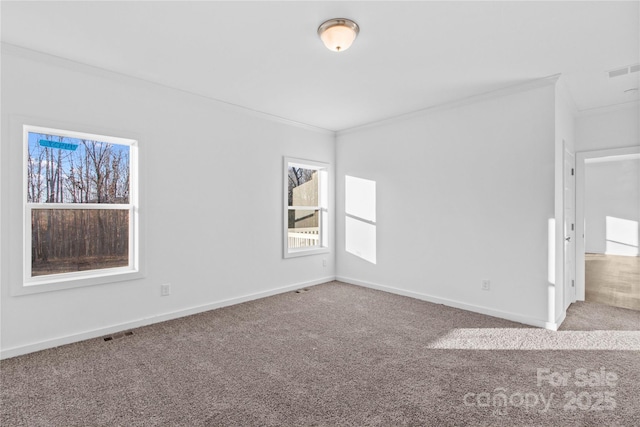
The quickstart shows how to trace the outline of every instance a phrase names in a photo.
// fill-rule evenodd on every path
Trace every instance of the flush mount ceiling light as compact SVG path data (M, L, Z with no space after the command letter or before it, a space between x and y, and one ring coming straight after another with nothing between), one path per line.
M320 25L317 31L322 41L329 50L340 52L349 48L359 33L359 26L352 20L344 18L334 18L326 21Z

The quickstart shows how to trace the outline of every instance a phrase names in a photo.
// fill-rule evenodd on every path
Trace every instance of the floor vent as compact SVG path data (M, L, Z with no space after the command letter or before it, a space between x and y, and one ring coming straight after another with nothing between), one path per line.
M124 337L133 335L133 332L131 331L125 331L127 332L122 332L105 337L103 339L105 342L110 341Z

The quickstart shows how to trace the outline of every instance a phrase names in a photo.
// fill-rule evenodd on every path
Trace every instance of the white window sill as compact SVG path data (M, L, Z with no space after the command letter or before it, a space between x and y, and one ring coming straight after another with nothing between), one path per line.
M289 252L284 254L284 258L291 258L305 256L328 253L331 250L327 247L319 247L321 248L301 249L290 249Z
M15 286L12 289L11 295L15 296L32 294L69 289L103 284L141 279L145 276L141 271L129 269L114 268L114 269L97 270L93 272L69 273L54 275L48 275L41 278L33 278L26 281L21 285Z

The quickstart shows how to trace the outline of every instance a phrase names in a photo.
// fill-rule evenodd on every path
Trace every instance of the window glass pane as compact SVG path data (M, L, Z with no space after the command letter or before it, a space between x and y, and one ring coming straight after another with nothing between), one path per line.
M319 226L319 210L294 210L292 209L288 211L288 243L290 249L317 246L320 244Z
M117 144L32 132L28 132L27 184L27 202L32 203L96 203L129 204L129 189L130 173L129 162L130 146Z
M31 214L32 239L31 254L32 276L54 274L128 266L129 260L129 209L32 209Z
M318 193L318 171L313 169L308 169L292 166L288 166L288 206L319 206Z

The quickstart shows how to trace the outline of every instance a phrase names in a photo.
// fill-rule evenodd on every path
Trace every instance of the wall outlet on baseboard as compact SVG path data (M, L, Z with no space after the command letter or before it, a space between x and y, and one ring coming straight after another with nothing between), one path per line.
M171 293L171 284L169 283L165 283L167 284L163 284L160 286L160 290L161 296L169 296Z
M490 280L482 280L481 287L482 290L486 290L486 291L490 290Z

